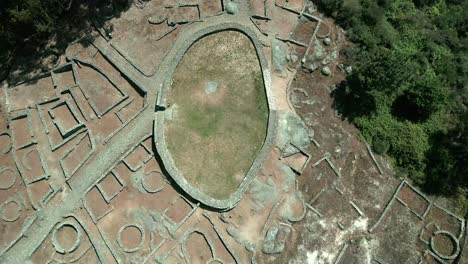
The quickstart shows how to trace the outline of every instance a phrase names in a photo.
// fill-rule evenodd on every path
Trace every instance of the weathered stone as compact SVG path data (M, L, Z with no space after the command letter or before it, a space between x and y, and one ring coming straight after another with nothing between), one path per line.
M288 54L287 56L287 60L292 63L296 63L298 59L298 56L295 54Z
M218 87L218 83L214 81L210 81L206 83L205 88L205 93L208 94L212 94L216 93Z
M316 9L314 5L313 5L311 6L307 9L307 11L310 15L311 14L315 12L316 10Z
M263 245L263 252L267 254L278 254L285 250L285 240L277 241L278 234L279 232L280 231L278 227L274 226L268 230L268 231L265 237Z
M319 65L315 62L313 62L309 64L306 64L306 66L304 66L304 68L311 72L312 72L318 69Z
M237 3L236 3L232 1L228 3L227 2L226 9L227 13L230 14L234 15L238 13L238 7Z
M254 252L255 250L255 245L251 242L246 242L245 244L245 248L250 252Z
M326 76L330 76L331 75L331 71L329 67L323 67L321 71L322 74Z
M321 62L321 64L325 66L326 65L327 65L332 62L336 60L338 56L338 52L335 50L333 51L324 58Z
M263 249L264 253L269 254L274 254L275 252L275 242L279 229L276 227L271 227L268 231L266 235L264 240Z
M281 112L279 116L278 139L278 145L282 150L288 142L294 144L302 149L306 149L310 145L310 141L307 128L303 121L297 114L290 112Z
M272 44L273 49L272 50L272 59L274 70L278 72L284 72L285 68L285 66L287 63L287 56L286 58L287 51L287 47L284 43L280 41L275 39Z
M316 39L315 42L314 48L313 57L318 60L323 58L326 54L326 52L324 48L320 42L320 41Z

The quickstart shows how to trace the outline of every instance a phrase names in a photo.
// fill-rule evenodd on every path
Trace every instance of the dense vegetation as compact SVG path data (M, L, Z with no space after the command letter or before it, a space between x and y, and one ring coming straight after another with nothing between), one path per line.
M464 0L322 0L317 2L322 10L335 18L337 22L347 30L350 40L357 45L347 52L351 63L355 65L353 72L335 93L336 107L349 119L360 128L364 136L372 145L376 152L387 155L392 158L399 176L409 178L429 191L457 198L460 202L461 209L466 215L468 202L468 114L467 110L468 90L468 1Z

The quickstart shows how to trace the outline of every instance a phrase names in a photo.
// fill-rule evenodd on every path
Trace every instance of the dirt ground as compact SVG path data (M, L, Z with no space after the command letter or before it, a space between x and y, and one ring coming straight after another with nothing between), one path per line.
M232 15L223 11L226 1L191 1L186 4L172 1L134 1L130 10L115 17L109 22L114 28L112 39L98 34L91 42L84 40L71 44L57 67L16 85L4 81L0 93L0 263L350 263L468 263L468 242L466 238L466 220L457 215L450 201L426 195L404 179L396 178L386 158L373 155L355 127L339 116L334 109L332 93L348 73L344 51L349 45L345 32L317 11L312 1L236 1L239 13ZM229 211L213 210L188 195L167 173L155 148L154 121L159 89L166 80L168 66L186 33L227 22L240 23L256 32L269 66L274 109L282 113L297 114L306 131L305 147L294 145L294 136L298 131L281 131L264 164L237 205ZM247 72L259 73L256 56L250 42L230 31L217 33L227 40L226 45L209 47L236 64L210 62L212 58L179 65L178 71L187 78L178 91L176 86L182 83L177 75L173 83L172 106L176 106L175 121L183 117L183 99L193 106L218 108L230 106L235 116L223 116L222 121L229 125L244 119L241 133L225 124L223 136L230 134L231 144L224 146L213 138L204 139L188 126L168 131L167 138L176 135L173 147L195 163L187 169L190 173L216 176L211 170L231 178L233 186L218 178L199 180L215 193L231 193L243 178L245 169L265 134L255 134L257 127L266 127L254 113L257 107L252 78ZM215 79L201 71L207 64L215 70L224 70L233 75L219 81L214 93L206 93L207 82ZM273 42L279 41L286 46L278 71L271 67L276 51ZM230 54L228 47L238 47L242 42L243 54ZM228 90L234 88L247 94L234 98ZM206 56L207 44L192 46ZM285 145L278 142L283 133L291 136ZM210 148L230 152L224 156L209 152ZM192 67L200 68L194 75Z

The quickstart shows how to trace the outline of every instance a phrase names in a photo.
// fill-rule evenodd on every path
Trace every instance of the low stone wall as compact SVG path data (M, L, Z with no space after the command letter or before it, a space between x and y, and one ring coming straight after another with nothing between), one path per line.
M276 137L277 113L274 106L274 101L269 67L263 52L261 43L253 30L243 25L233 22L226 22L198 30L189 37L184 39L182 43L177 43L178 49L172 62L169 66L169 75L159 90L156 109L165 109L166 105L167 94L170 87L171 80L176 67L193 43L207 35L228 30L233 30L241 32L247 36L251 40L255 47L262 72L269 110L268 124L266 137L261 148L239 187L228 199L221 200L210 197L193 186L183 177L176 167L172 158L167 148L164 131L164 122L165 116L164 111L156 111L155 115L154 136L156 148L166 170L174 180L189 196L207 206L215 209L228 210L232 208L238 203L261 168L268 155Z

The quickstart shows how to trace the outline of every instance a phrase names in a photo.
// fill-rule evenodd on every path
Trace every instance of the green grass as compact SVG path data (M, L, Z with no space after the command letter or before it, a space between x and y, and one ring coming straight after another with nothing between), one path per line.
M268 108L261 70L254 46L246 36L236 31L226 31L207 36L198 41L189 49L176 69L168 98L171 104L175 104L177 109L174 119L165 123L165 130L168 148L178 169L189 182L205 193L215 198L222 199L228 198L238 187L251 165L262 145L266 135L268 116ZM218 81L218 91L214 94L205 94L203 85L208 81Z
M190 130L195 132L201 136L205 138L209 137L214 134L218 131L222 123L224 118L224 114L221 108L214 107L198 108L198 107L194 109L190 109L187 113L187 125Z

